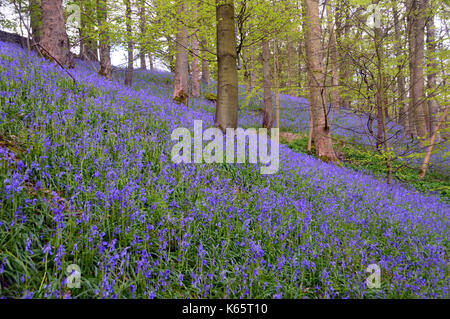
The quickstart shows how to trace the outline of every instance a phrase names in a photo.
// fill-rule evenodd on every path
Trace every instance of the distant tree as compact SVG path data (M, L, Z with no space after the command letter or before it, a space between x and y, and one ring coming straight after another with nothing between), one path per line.
M32 34L32 38L35 43L39 43L41 38L42 32L42 9L41 0L30 0L29 2L30 22Z
M112 70L110 54L111 47L110 44L109 27L107 23L107 0L96 0L97 8L97 17L98 23L99 41L100 63L99 75L106 77L108 80L112 80Z
M176 41L175 67L174 86L173 99L180 103L187 104L188 92L188 58L187 54L188 42L188 33L187 29L182 20L185 13L185 4L181 1L177 3L177 19L180 21L177 28L178 28L175 43Z
M317 156L321 159L327 161L338 161L333 149L331 137L331 130L328 118L328 114L325 89L324 84L324 70L322 62L321 35L321 29L319 19L319 9L318 0L304 0L305 26L306 54L308 74L309 99L312 128L312 137L316 151Z
M145 26L146 24L145 15L146 13L145 0L139 0L139 27L141 35L141 38L146 38L147 35ZM144 46L145 41L141 40L139 51L140 64L140 68L145 70L147 68L146 63L146 53L145 44ZM152 65L152 60L151 63Z
M201 81L204 86L208 86L209 85L211 80L209 64L207 59L206 56L206 40L204 39L202 39L200 43L201 47L202 66L202 70Z
M262 55L263 77L264 98L263 102L264 106L263 111L263 119L262 126L269 129L273 128L273 111L272 90L270 64L270 50L268 40L265 38L263 38L262 43Z
M408 0L409 35L410 53L410 62L411 84L410 97L411 95L410 108L411 117L412 117L416 132L419 137L425 137L427 134L427 125L426 127L428 108L426 108L424 89L424 40L425 24L426 0Z
M132 24L132 20L131 1L129 0L124 0L124 1L126 8L126 31L127 51L128 55L127 58L128 64L126 72L125 81L125 85L130 86L132 85L133 75L133 64L134 60L133 53L133 43Z
M200 75L199 62L199 56L200 52L199 49L198 28L194 28L191 37L191 48L192 52L191 65L192 75L191 73L192 92L192 96L197 99L200 95L200 84L199 79ZM198 12L197 5L195 2L192 9L194 18L194 24L199 24L198 17Z

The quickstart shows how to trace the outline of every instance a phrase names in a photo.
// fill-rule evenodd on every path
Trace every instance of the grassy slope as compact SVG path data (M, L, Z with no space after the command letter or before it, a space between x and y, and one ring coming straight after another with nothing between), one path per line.
M0 296L11 297L191 297L313 298L336 297L448 297L448 206L432 196L424 196L397 186L387 191L387 186L368 175L329 165L282 147L282 171L277 175L265 178L258 174L253 165L172 165L169 160L170 146L168 135L171 129L180 125L191 127L193 119L201 118L211 123L211 115L173 105L164 95L165 87L157 85L144 76L140 87L149 86L152 93L127 89L117 84L104 82L80 66L76 70L80 83L76 86L54 67L35 57L24 57L16 47L0 51L0 68L2 159L0 170ZM382 290L369 290L364 283L366 266L375 261L382 267ZM80 265L82 272L82 289L68 289L64 284L66 266L73 263Z

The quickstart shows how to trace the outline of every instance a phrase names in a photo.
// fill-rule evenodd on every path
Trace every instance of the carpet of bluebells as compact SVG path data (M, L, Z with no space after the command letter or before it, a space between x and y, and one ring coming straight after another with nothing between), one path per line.
M417 298L449 298L449 206L437 197L386 183L372 176L322 162L280 145L280 173L268 176L260 175L258 166L247 164L172 164L170 132L177 127L193 128L193 120L202 120L210 126L213 122L212 103L192 100L189 108L175 104L170 99L172 75L164 72L136 70L134 87L123 87L121 70L116 70L115 81L109 82L96 75L92 65L78 61L75 68L68 71L76 78L76 83L59 67L14 45L0 42L0 297L5 298ZM368 288L366 267L376 263L381 269L381 289ZM77 264L81 269L81 288L68 288L67 265ZM248 113L240 124L251 120ZM293 123L287 117L283 123Z

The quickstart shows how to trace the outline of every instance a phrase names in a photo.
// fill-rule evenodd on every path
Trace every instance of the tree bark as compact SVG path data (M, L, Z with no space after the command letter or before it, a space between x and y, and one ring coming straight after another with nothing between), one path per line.
M151 52L149 52L148 55L150 70L153 70L154 69L154 65L153 58Z
M216 0L217 41L218 73L218 87L217 102L215 120L215 125L223 131L229 128L236 128L238 120L238 81L237 62L236 39L234 15L234 0Z
M107 0L96 0L97 6L97 17L98 21L99 41L100 63L99 75L104 76L107 80L112 80L112 70L110 54L110 44L109 29L107 23Z
M338 161L333 149L331 137L330 127L328 122L326 104L327 106L325 89L323 85L324 73L324 69L322 64L321 29L319 19L319 11L318 0L303 0L304 5L305 21L306 56L308 72L309 99L311 114L313 139L316 150L316 154L319 159L326 161Z
M279 53L277 40L275 40L274 48L274 52L273 73L274 81L275 101L275 118L276 126L279 130L280 126L280 111L279 90L279 73L278 68L279 70L278 61L278 51Z
M296 91L297 96L301 96L303 95L303 91L304 83L308 81L304 79L307 77L307 73L306 68L304 61L305 54L304 53L305 48L304 41L300 40L298 46L298 88Z
M349 49L346 43L348 35L350 32L350 19L348 9L344 6L337 9L335 14L336 28L336 34L337 54L339 75L338 82L339 98L339 102L340 106L346 108L350 108L350 102L348 96L349 95L348 88L348 83L350 76L351 71L350 68L351 62L348 57L347 53Z
M174 87L173 99L178 103L187 104L188 92L188 58L187 54L188 40L188 36L186 27L184 25L180 25L176 37L176 47ZM184 13L184 3L180 2L177 7L177 14L180 19Z
M206 42L203 38L201 41L202 65L202 68L201 81L204 86L208 86L210 83L210 72L208 60L206 58Z
M251 92L256 88L257 84L257 79L255 65L255 61L254 51L253 47L250 47L249 50L249 59L248 57L249 63L248 71L249 75L249 92Z
M436 115L439 110L439 106L435 98L436 93L435 91L437 88L436 78L438 66L435 60L434 54L436 52L434 16L433 12L430 11L430 14L427 20L427 40L428 62L427 66L429 70L427 77L427 87L430 94L428 97L429 121L430 120L429 126L431 135L436 131L437 124L436 121ZM439 135L437 134L435 138L439 142ZM432 10L431 6L428 10Z
M57 60L61 64L65 66L72 66L72 57L70 51L70 46L65 26L65 23L62 5L62 0L42 0L42 34L40 44L44 49L43 55Z
M146 15L145 8L145 0L140 0L139 7L139 26L141 34L141 37L144 38L147 36L146 33L145 22L146 24L145 17L145 13ZM145 70L146 68L147 70L146 59L146 55L145 44L144 46L145 41L141 40L140 48L139 52L140 64L140 68Z
M290 95L294 95L295 93L295 50L294 43L290 37L288 37L287 44L288 45L287 50L288 69L287 71L288 79L287 81L288 91Z
M200 97L200 84L199 80L200 74L199 57L200 53L199 48L198 32L198 28L195 28L191 37L191 47L192 51L191 60L191 68L192 72L191 76L192 90L192 97L196 98ZM198 15L196 7L193 10L194 20L197 20ZM199 23L198 21L194 23Z
M98 50L98 44L96 40L91 37L94 33L94 23L90 19L94 16L95 18L95 6L92 0L79 0L78 2L80 9L81 16L80 27L80 58L86 61L99 61Z
M32 34L32 38L35 43L40 43L40 41L42 33L42 9L41 0L30 0L29 4L30 16L30 22Z
M380 26L375 26L374 35L374 44L376 53L377 61L377 79L376 88L378 116L378 126L379 128L381 123L381 127L382 131L378 134L381 134L380 138L377 142L381 144L384 148L386 158L387 178L387 183L390 184L393 182L393 178L391 160L389 151L388 138L388 132L386 123L387 117L385 112L383 112L387 109L386 96L386 90L384 68L384 59L383 40L382 31ZM379 1L375 0L372 2L376 5L378 5Z
M133 51L132 27L131 22L132 24L131 15L131 5L130 0L124 0L126 7L126 28L127 38L128 64L126 72L125 83L126 86L130 86L132 85L133 77L133 61L134 63Z
M264 97L263 104L264 102L263 119L262 126L270 130L273 126L273 109L271 85L270 59L270 54L269 43L267 39L263 37L262 44L262 55L263 77L263 81Z
M340 108L339 101L338 79L339 77L338 73L337 60L337 53L336 36L333 21L333 14L332 9L330 4L328 4L327 9L328 22L329 42L329 56L330 64L331 78L330 83L331 87L330 91L331 103L333 109L336 110Z
M424 8L424 0L409 0L410 5L409 9L410 15L409 35L410 47L411 89L411 96L410 111L414 117L414 123L418 137L425 137L427 134L427 128L426 124L427 120L427 108L425 111L424 90L424 76L423 72L424 56L424 35L425 21L423 12Z
M402 71L403 67L402 61L399 61L398 64L397 89L398 97L399 95L399 99L398 106L399 104L398 115L398 123L407 129L405 130L408 131L407 127L409 126L407 112L407 106L405 103L406 96L405 85L405 79ZM395 36L395 40L396 42L395 47L397 56L402 56L402 42L399 23L398 18L397 3L394 3L393 8L393 13Z

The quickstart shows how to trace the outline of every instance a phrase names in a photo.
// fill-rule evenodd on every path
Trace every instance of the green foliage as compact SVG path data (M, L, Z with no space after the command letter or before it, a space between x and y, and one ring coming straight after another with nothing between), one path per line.
M208 92L204 93L204 98L208 100L208 101L215 102L217 101L217 94L211 93L212 92Z

